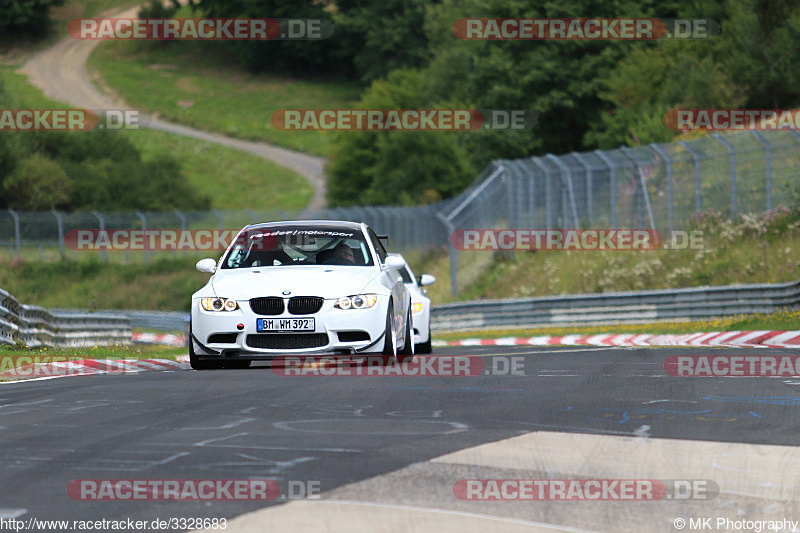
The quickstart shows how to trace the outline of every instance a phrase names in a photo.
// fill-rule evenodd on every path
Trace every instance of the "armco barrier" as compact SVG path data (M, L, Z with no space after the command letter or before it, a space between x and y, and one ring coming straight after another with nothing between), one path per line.
M707 319L726 316L750 314L770 314L779 309L800 310L800 281L782 283L738 285L715 287L622 292L518 299L492 300L448 304L432 307L431 327L437 330L483 329L505 327L576 325L603 325L619 323L641 323L663 321Z
M105 311L101 310L96 312L124 316L130 319L131 328L137 328L151 330L184 332L188 330L188 325L190 320L190 316L189 312L171 311L116 310L109 310ZM50 310L60 315L88 314L88 310L74 309L63 309L58 308Z
M102 346L120 344L130 344L132 338L130 318L123 316L105 313L85 313L63 314L49 311L44 308L22 304L5 290L0 289L0 343L13 345L19 342L31 347L46 346L63 346L67 347L88 346Z

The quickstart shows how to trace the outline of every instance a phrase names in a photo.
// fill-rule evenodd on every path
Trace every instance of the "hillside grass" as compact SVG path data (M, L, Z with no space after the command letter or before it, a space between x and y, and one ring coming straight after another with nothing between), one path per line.
M272 113L281 109L351 108L359 98L360 87L355 83L341 79L307 76L302 79L295 79L282 72L249 74L224 49L222 43L191 41L161 42L121 41L104 42L93 51L88 63L90 70L97 73L109 87L133 107L157 114L162 119L243 139L264 141L291 149L316 155L327 156L331 148L331 133L320 131L284 131L274 128L270 121ZM186 7L179 12L179 16L191 16L191 12Z
M765 213L745 215L735 222L725 221L718 212L703 212L692 229L702 235L698 249L660 249L649 251L554 251L516 252L515 256L484 251L460 252L460 265L474 264L479 257L490 264L471 284L462 287L459 298L464 300L525 297L655 289L671 289L704 286L794 281L800 278L800 207L789 208L781 207Z
M93 132L80 132L74 134L97 135L125 135L140 152L143 160L148 161L164 155L170 155L178 160L184 173L190 182L199 192L210 196L213 208L224 209L237 209L251 207L263 210L278 209L289 211L303 209L310 201L313 195L313 188L302 176L284 167L257 156L219 145L155 130L142 129L136 130ZM70 106L45 97L40 90L29 83L26 76L17 72L19 64L0 64L0 70L6 90L21 108L66 108Z
M51 263L21 260L0 260L0 287L9 292L23 303L47 307L102 309L189 310L191 295L205 284L210 275L198 272L195 268L196 258L177 258L156 260L146 265L102 263L95 260L87 261L64 260Z

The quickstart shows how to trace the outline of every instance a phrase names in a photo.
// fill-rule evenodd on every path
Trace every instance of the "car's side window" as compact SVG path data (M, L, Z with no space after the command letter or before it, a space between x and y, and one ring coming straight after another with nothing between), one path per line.
M399 270L399 274L400 273L404 283L413 283L413 279L410 272L407 267Z
M369 229L368 231L370 239L382 264L385 261L388 254L380 241L372 229Z

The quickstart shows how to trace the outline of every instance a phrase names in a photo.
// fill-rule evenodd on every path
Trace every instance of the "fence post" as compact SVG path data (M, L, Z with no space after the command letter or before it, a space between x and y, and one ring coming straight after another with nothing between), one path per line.
M218 230L224 230L224 222L222 213L217 209L214 209L210 211L217 217L219 224Z
M681 140L678 142L691 154L694 161L695 179L695 211L699 213L702 209L701 202L701 157L688 142Z
M507 160L502 163L509 169L510 176L504 176L506 184L505 191L506 196L507 224L509 228L519 227L516 221L519 212L514 204L515 195L513 189L519 180L514 178L517 176L516 166L514 162L510 160Z
M8 208L8 212L12 217L14 221L15 243L16 253L17 257L21 257L21 234L19 216L12 208Z
M447 215L448 219L451 220L457 215L483 191L494 179L505 171L505 167L501 164L494 163L496 166L495 170L479 185L454 209Z
M147 228L146 217L141 211L137 210L133 212L140 220L142 224L142 228L144 245L144 263L146 264L148 263L149 255L147 232Z
M646 187L646 183L644 179L644 173L640 164L630 153L630 148L622 146L620 149L624 155L634 163L639 179L640 185L644 199L646 212L648 216L652 230L656 230L651 204L649 198L649 194Z
M570 169L553 154L546 154L546 157L554 162L558 166L560 170L566 174L567 189L570 200L574 225L573 227L577 229L580 225L577 213L573 184L572 183L572 174Z
M731 191L731 220L735 219L737 215L737 190L736 167L736 154L735 149L732 144L718 133L714 133L713 136L728 149L730 156Z
M586 201L588 218L590 227L593 227L594 223L593 194L593 170L590 165L585 162L582 155L574 150L571 154L579 163L584 168L586 187L587 198Z
M664 159L665 165L665 173L667 181L668 209L668 228L671 236L673 235L674 229L674 211L673 188L673 174L672 161L667 152L660 146L656 143L651 143L650 146L656 152Z
M616 172L617 168L606 154L599 149L594 152L609 168L610 172L610 197L611 225L611 229L616 229L617 227L616 189Z
M91 212L97 219L99 223L99 227L100 231L105 231L106 228L105 223L105 219L102 214L95 210ZM107 251L106 247L102 247L100 251L102 261L106 263L108 262L108 258Z
M15 211L9 207L8 212L14 220L14 246L17 251L17 257L22 257L22 234L19 228L19 216L16 211Z
M181 229L184 232L187 228L187 219L184 213L177 209L173 210L180 221ZM188 250L183 250L183 256L186 257L188 256Z
M512 200L515 205L516 215L514 225L517 229L525 227L526 215L529 222L528 228L534 228L535 199L532 193L528 195L528 199L526 201L526 190L531 190L533 186L533 177L528 176L528 169L522 160L518 160L507 162L516 176L517 185Z
M524 169L527 180L527 186L528 196L527 200L528 206L528 214L527 218L528 222L528 227L532 229L536 227L536 174L528 164L527 160L526 162L520 162L520 168Z
M455 229L451 221L441 213L437 213L436 217L443 223L448 240L450 275L450 287L451 297L455 298L458 292L457 273L457 252L450 239Z
M56 219L57 223L59 240L59 248L61 259L65 259L65 245L64 241L63 220L63 216L54 209L52 209L51 212Z
M546 166L541 163L539 157L531 157L530 159L535 165L541 169L544 174L545 190L545 229L552 229L552 205L550 200L551 196L551 185L550 174Z
M506 220L508 229L518 229L524 227L521 221L522 215L522 210L519 204L519 200L522 196L521 188L522 180L518 162L511 160L504 160L503 165L509 169L509 173L502 178L506 183L505 191L507 203L507 215ZM516 257L516 252L513 248L508 255L514 260Z
M762 134L754 130L750 130L754 137L762 143L765 149L765 182L766 210L772 210L772 172L771 149L770 143L764 138Z

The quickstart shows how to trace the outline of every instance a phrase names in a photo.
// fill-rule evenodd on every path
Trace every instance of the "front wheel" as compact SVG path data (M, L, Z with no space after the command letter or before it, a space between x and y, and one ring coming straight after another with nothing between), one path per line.
M411 307L409 304L409 308L405 322L405 342L403 348L397 353L399 354L398 359L401 362L409 361L413 359L415 351L415 346L413 336L413 329L411 325Z
M393 357L397 355L397 346L395 328L393 317L393 304L391 299L390 299L387 313L384 346L382 353L384 355Z
M429 337L426 342L416 345L416 352L422 354L428 354L432 353L432 343L431 336L429 333Z
M195 370L208 370L221 368L221 365L215 361L208 361L200 360L199 356L195 353L193 344L191 323L190 322L189 333L189 356L191 368Z

